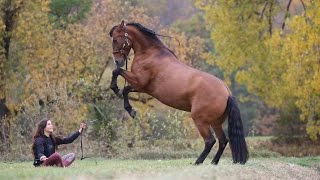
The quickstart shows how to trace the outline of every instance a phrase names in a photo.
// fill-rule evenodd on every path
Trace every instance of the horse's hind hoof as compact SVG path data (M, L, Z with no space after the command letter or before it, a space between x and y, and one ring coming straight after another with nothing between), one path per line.
M211 163L211 164L216 165L218 164L218 161L213 160Z
M132 109L129 114L130 114L130 116L134 119L136 115L136 111Z

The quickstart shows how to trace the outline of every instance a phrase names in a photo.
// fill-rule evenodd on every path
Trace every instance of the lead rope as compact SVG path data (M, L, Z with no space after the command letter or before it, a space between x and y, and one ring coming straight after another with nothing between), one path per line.
M90 158L88 157L84 157L83 152L83 147L82 134L84 129L82 128L80 137L81 143L81 152L82 156L81 154L81 160L85 159L86 158ZM96 165L98 165L97 161L94 159Z
M128 69L128 60L129 60L131 59L127 57L126 64L126 72ZM124 87L124 89L127 83L127 80L124 78L125 80Z
M83 128L82 128L80 137L81 143L81 152L82 156L81 154L81 160L85 159L84 155L83 154L83 142L82 138Z

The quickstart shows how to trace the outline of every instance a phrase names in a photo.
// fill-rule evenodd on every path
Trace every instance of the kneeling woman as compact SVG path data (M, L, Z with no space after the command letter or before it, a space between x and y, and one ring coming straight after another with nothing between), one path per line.
M75 155L74 153L70 153L62 157L61 157L59 153L55 152L58 145L63 144L68 144L73 142L82 132L82 131L86 126L86 124L82 123L80 125L80 129L68 137L64 138L59 138L54 136L53 133L53 126L51 120L48 118L43 118L39 123L35 134L33 137L33 143L32 147L34 158L34 166L51 166L66 167L70 165L75 159Z

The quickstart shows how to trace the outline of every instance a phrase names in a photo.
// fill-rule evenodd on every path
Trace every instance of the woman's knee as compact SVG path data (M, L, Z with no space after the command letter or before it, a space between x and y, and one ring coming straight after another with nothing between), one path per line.
M61 157L61 156L58 152L56 152L54 153L49 157Z
M49 157L53 157L51 158L57 160L62 160L62 158L60 154L56 152Z
M71 159L75 159L76 158L76 154L74 153L69 153L65 155L61 158L64 160Z
M52 154L44 163L45 166L53 166L51 165L61 166L62 168L63 164L62 159L60 154L56 152Z
M71 164L73 164L71 163L75 160L76 156L75 153L70 153L68 154L64 156L63 155L64 166L67 167Z

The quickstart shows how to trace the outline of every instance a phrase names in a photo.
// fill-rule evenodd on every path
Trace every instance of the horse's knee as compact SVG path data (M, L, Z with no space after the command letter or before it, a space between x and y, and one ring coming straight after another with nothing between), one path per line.
M113 76L117 76L121 74L122 70L121 68L117 68L113 70L112 74Z
M114 69L116 70L113 70L112 75L115 76L119 75L119 73L118 69Z
M210 131L210 125L204 122L200 121L195 121L195 123L198 129L200 134L203 138L206 144L208 141L208 143L212 143L214 140L215 142L215 140L211 132Z

